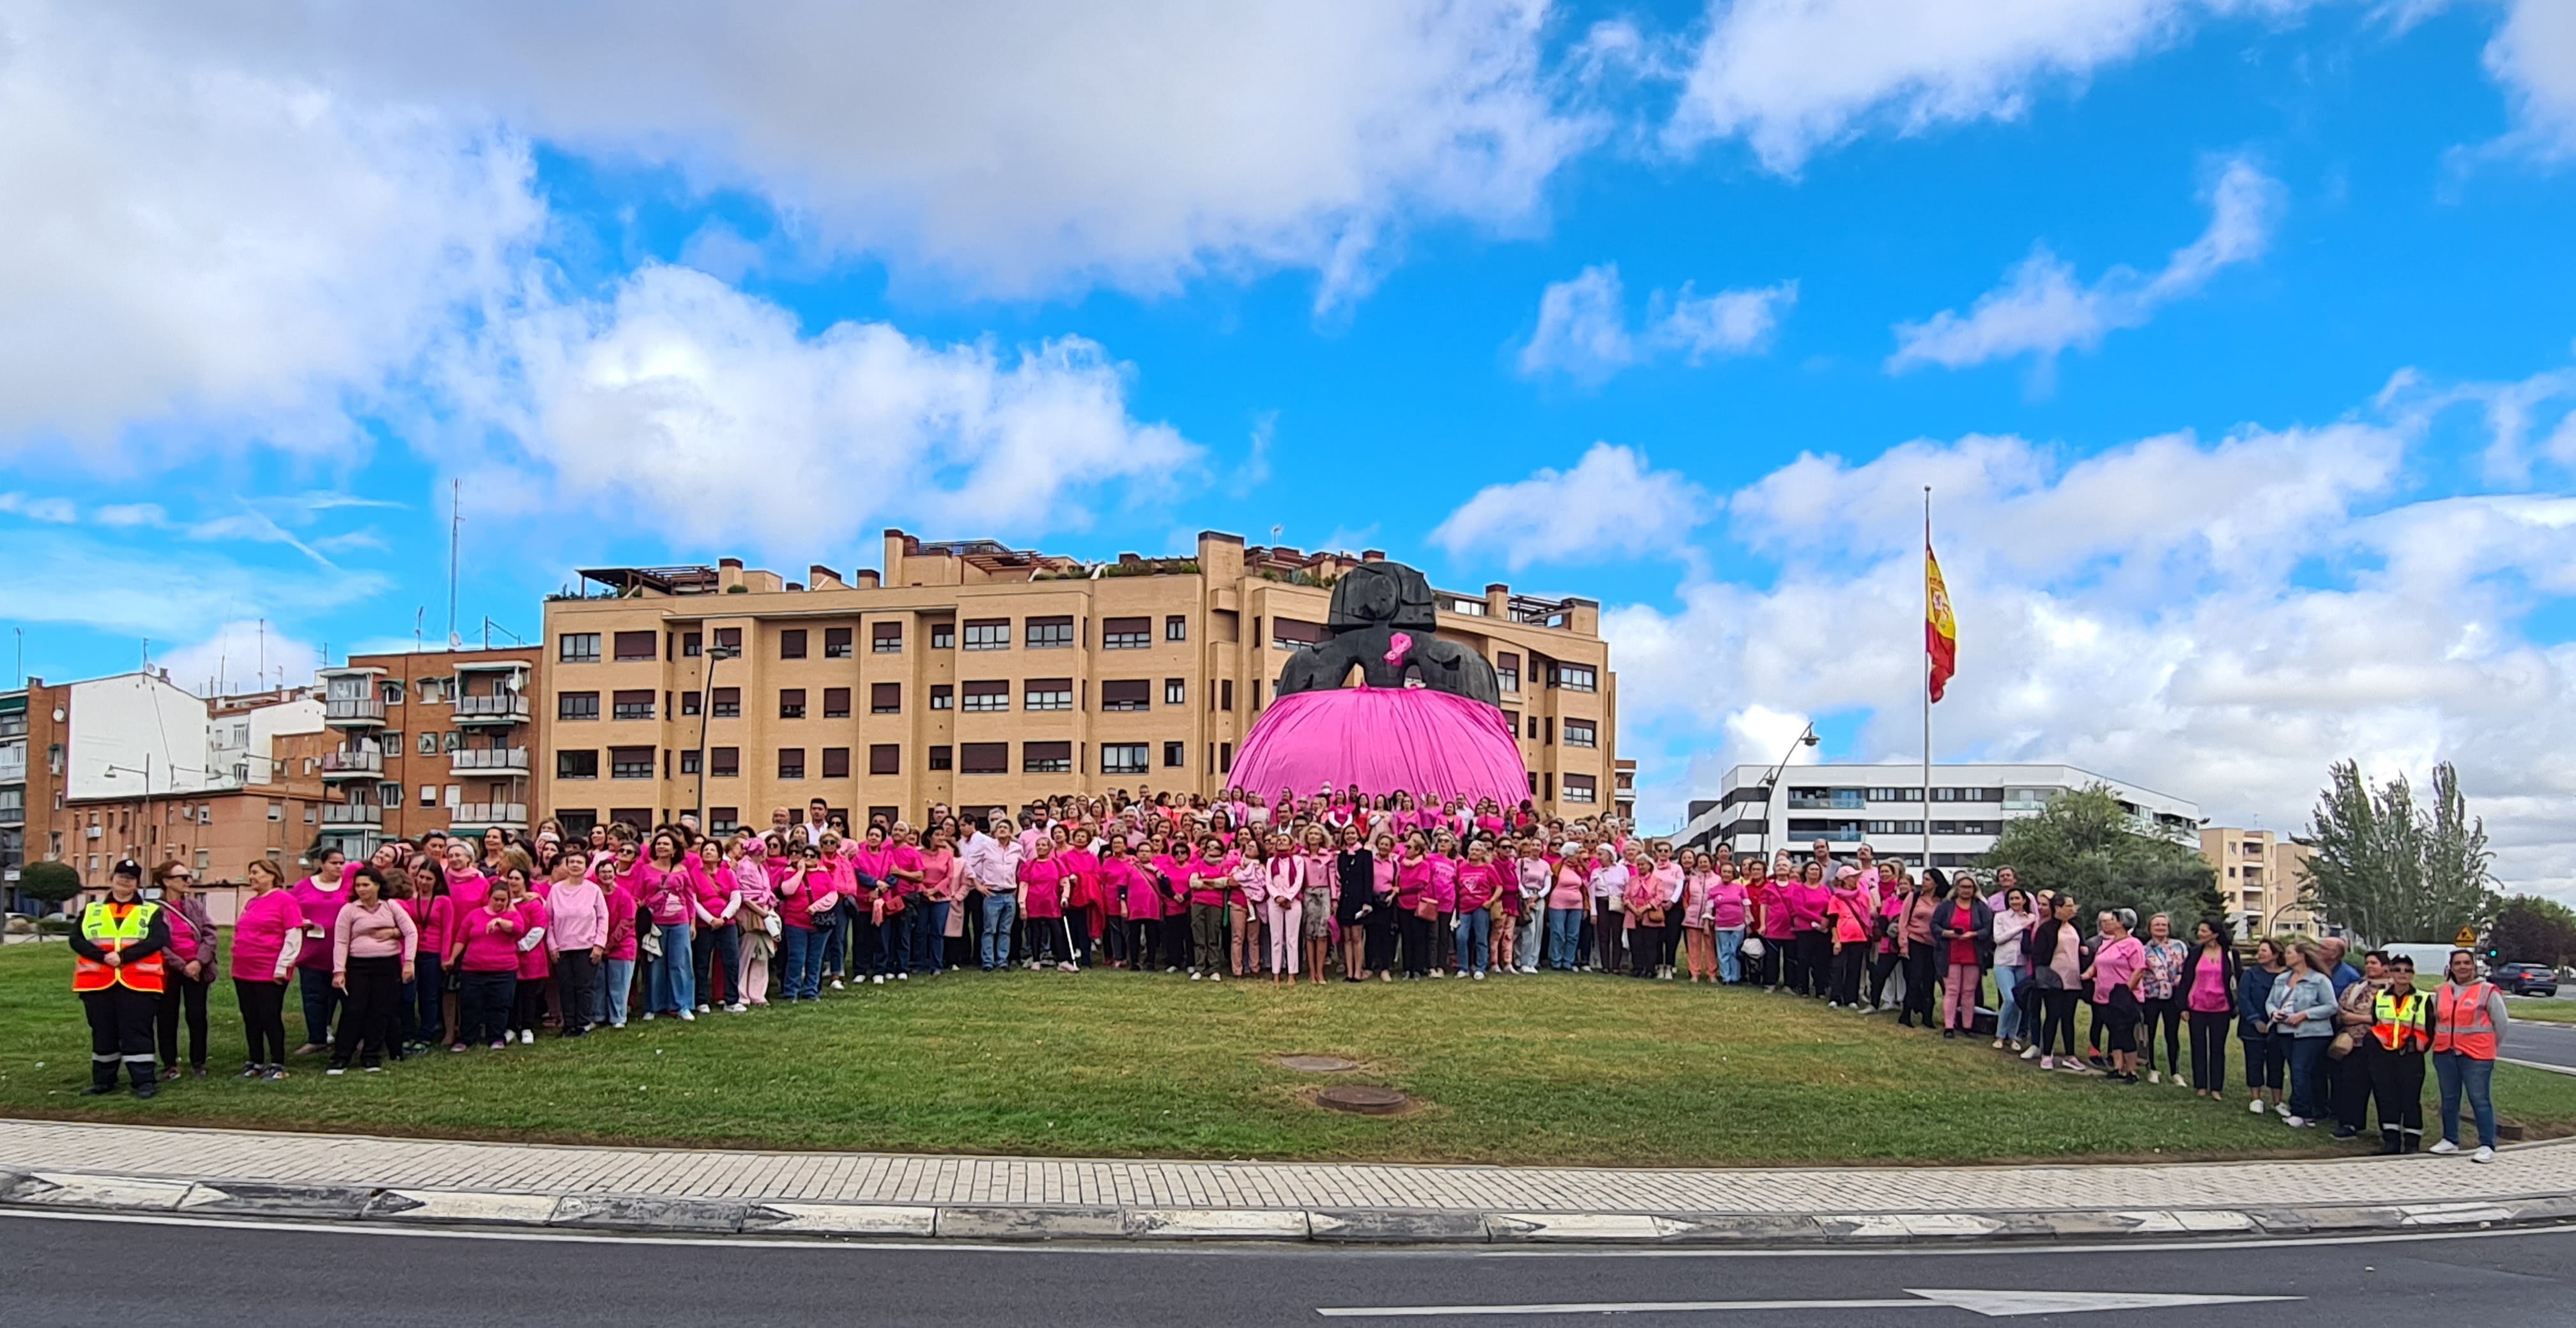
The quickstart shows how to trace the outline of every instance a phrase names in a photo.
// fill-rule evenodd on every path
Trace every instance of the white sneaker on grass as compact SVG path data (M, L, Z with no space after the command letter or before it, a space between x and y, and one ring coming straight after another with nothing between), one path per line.
M2267 1107L2264 1101L2258 1097L2249 1102L2249 1112L2259 1116L2266 1113Z
M2148 1077L2148 1082L2150 1085L2161 1084L2163 1081L2162 1072L2155 1070L2150 1070Z
M678 1012L677 1017L681 1020L687 1022L694 1022L695 1016L694 1012L684 1008ZM533 1041L532 1037L528 1040Z
M2041 1058L2040 1048L2035 1044L2026 1048L2021 1052L2020 1059L2027 1061Z
M830 986L832 990L839 991L844 989L844 983L842 979L836 978L831 981Z

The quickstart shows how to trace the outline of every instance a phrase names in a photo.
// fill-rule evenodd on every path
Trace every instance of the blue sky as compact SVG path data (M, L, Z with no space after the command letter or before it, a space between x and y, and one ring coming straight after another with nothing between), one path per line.
M2576 8L2538 0L1986 0L1982 3L1483 4L771 6L756 26L712 6L470 3L360 23L336 5L0 4L0 289L0 525L21 571L0 598L32 674L83 677L154 657L186 682L245 677L261 619L277 666L444 633L447 485L465 485L463 621L525 633L573 567L623 561L870 565L883 525L1095 556L1176 550L1200 527L1391 550L1449 585L1584 594L1604 602L1649 825L1816 719L1833 758L1914 757L1920 489L1933 484L1963 648L1938 754L2074 761L2188 796L2222 820L2294 828L2338 757L2390 774L2455 759L2517 886L2576 889L2573 561L2576 380Z

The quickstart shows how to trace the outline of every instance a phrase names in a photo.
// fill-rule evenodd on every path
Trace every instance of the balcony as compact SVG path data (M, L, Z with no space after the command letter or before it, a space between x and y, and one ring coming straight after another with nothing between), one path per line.
M525 803L469 803L459 805L450 810L451 827L458 830L497 827L505 829L525 829L528 824L528 809Z
M523 747L506 748L462 748L448 754L451 771L486 771L498 773L525 773L529 765L529 751Z
M384 762L381 750L371 748L354 750L344 749L327 752L320 758L319 773L325 781L339 779L372 778L381 775Z
M370 802L366 803L325 803L321 805L321 823L326 826L379 827L383 820L383 808Z
M381 727L387 708L380 697L369 696L352 698L333 698L326 700L326 724L336 727Z
M526 722L530 716L530 702L524 694L505 693L497 696L464 696L456 698L453 709L454 721L460 724L513 724Z
M1821 797L1793 795L1788 799L1788 807L1793 810L1843 810L1860 811L1866 809L1866 802L1858 793Z

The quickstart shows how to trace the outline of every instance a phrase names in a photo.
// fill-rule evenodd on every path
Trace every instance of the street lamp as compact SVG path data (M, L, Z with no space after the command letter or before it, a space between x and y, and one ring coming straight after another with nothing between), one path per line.
M1777 784L1789 762L1801 747L1816 747L1820 741L1810 722L1804 726L1800 735L1789 746L1764 778L1766 811L1761 834L1763 859L1767 861L1769 857L1769 834L1774 806L1771 800L1777 793Z
M706 773L709 726L712 718L712 684L716 663L722 660L739 657L740 647L710 644L705 651L706 662L702 686L700 740L698 746L697 779L694 799L695 809L701 817L705 816L704 789Z

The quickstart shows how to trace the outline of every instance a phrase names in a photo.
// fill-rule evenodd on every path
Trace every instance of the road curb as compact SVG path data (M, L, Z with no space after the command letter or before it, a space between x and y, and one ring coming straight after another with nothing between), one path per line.
M1113 1243L1240 1241L1397 1245L1541 1245L1802 1247L2339 1234L2505 1228L2576 1221L2576 1195L2553 1194L2409 1204L2290 1205L2239 1209L2159 1209L1821 1214L1811 1215L1400 1210L1192 1209L1048 1205L903 1206L588 1194L560 1195L126 1176L64 1171L0 1171L0 1208L157 1216L254 1217L372 1225L515 1228L660 1235Z

